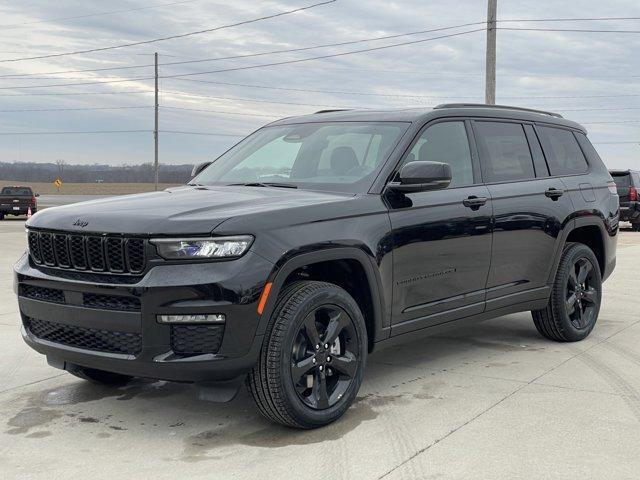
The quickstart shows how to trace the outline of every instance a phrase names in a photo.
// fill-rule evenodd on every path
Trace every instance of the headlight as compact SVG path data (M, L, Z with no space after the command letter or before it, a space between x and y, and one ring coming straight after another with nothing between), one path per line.
M159 255L163 258L168 260L181 259L197 259L236 258L242 256L249 248L253 241L253 236L249 235L241 235L243 236L182 239L152 239L151 243L155 245Z

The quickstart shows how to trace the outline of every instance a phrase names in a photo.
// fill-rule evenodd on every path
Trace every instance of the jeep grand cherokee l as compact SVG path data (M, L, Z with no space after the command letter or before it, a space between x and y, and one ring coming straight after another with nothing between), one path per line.
M14 266L24 340L55 366L87 379L109 383L140 377L206 384L211 391L234 392L244 380L261 413L274 421L297 428L316 428L338 419L353 402L362 381L368 354L379 348L441 330L515 312L532 311L534 325L544 337L561 342L584 340L595 326L602 298L601 284L614 270L618 227L618 200L615 184L580 125L553 114L510 107L444 105L431 110L331 111L277 121L254 132L201 171L188 185L159 192L100 200L41 211L28 222L28 252Z

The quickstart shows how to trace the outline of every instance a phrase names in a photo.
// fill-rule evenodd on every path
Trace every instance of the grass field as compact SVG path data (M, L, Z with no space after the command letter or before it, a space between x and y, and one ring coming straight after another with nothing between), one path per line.
M51 183L35 182L28 182L17 180L0 180L0 189L2 186L17 185L30 186L36 192L42 195L53 195L57 194L64 195L117 195L137 193L149 192L154 190L154 185L150 183L64 183L59 190ZM177 185L173 184L159 184L159 189L163 189Z

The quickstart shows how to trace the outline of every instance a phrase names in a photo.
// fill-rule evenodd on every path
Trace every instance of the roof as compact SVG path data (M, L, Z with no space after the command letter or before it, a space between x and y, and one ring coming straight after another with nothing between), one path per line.
M431 108L419 107L415 108L358 110L325 110L312 114L294 117L290 117L275 121L269 125L282 125L302 123L351 121L377 121L423 123L436 118L461 116L468 117L502 118L554 124L580 130L586 133L586 129L577 123L560 117L548 112L523 109L516 107L475 104L449 104Z

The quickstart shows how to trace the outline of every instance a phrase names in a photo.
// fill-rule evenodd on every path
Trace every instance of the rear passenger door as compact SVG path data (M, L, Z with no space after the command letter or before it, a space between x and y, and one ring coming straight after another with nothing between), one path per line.
M550 178L545 160L533 126L517 121L476 120L472 123L482 167L483 179L491 195L493 206L493 239L490 269L487 284L486 311L520 302L547 297L549 292L546 286L563 226L573 210L572 202L565 192L565 186L559 178Z

